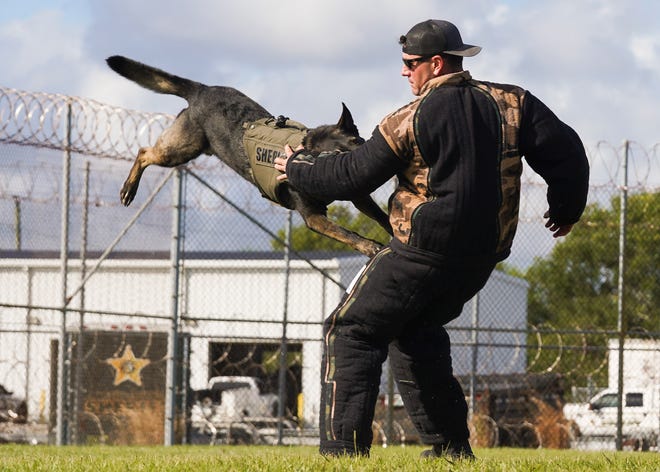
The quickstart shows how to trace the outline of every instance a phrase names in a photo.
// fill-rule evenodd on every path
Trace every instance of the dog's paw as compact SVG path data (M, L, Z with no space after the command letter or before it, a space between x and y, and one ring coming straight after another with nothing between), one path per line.
M361 253L371 258L372 257L382 250L384 246L379 243L375 242L376 241L367 240L365 244L361 245L358 249Z
M136 191L135 187L125 183L120 191L120 199L121 203L125 206L129 206L135 197Z

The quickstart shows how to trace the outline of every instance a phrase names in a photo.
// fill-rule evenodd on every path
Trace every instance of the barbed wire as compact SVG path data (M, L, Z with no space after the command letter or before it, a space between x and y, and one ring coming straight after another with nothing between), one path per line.
M132 161L139 148L153 144L157 138L174 120L174 115L130 110L83 98L0 87L0 144L37 147L57 151L67 150L86 156L107 158L106 164L96 163L93 201L96 206L120 206L115 190L127 169L125 161ZM602 140L592 149L587 149L591 166L590 199L605 199L616 193L622 186L621 174L625 157L628 163L628 189L632 191L657 191L660 187L660 143L648 148L637 142L624 142L617 145ZM37 203L59 202L61 192L59 180L45 177L56 175L62 164L48 155L44 160L30 159L16 163L0 164L0 200L12 200L16 198ZM523 191L520 221L539 220L544 210L529 202L545 201L535 197L545 190L545 182L526 165L523 174ZM236 177L230 169L215 158L200 158L189 164L197 171L213 172L213 181L225 188L235 188ZM189 203L200 209L214 211L225 209L226 205L214 199L212 205L198 192L191 196ZM243 198L253 211L270 211L256 192L243 192ZM73 178L82 178L82 165L73 169ZM112 184L112 193L106 194L101 190L109 187L106 183Z
M168 114L140 112L110 105L88 99L57 94L21 91L15 89L0 87L0 142L37 146L61 150L67 149L71 151L89 155L107 157L126 160L131 159L138 148L153 142L173 121L174 117Z

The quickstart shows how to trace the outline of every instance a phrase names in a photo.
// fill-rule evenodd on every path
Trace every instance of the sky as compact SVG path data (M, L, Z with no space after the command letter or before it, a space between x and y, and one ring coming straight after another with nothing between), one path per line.
M399 37L417 22L432 18L448 19L460 28L464 42L483 46L481 54L465 60L464 65L476 79L521 85L546 103L559 117L578 131L588 149L604 140L616 146L629 139L648 149L660 141L660 3L655 0L498 0L360 0L248 0L231 2L218 0L3 0L0 12L0 86L21 90L72 95L140 111L176 113L186 105L181 98L154 94L113 73L105 64L105 58L117 53L203 83L232 86L254 98L274 115L285 115L311 126L337 122L344 101L351 110L362 135L368 137L382 117L413 99L401 69Z

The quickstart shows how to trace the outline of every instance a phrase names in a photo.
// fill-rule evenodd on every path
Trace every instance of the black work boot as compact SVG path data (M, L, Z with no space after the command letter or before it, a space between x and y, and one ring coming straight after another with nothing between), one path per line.
M475 460L475 457L468 441L460 442L435 444L432 449L422 451L421 456L423 458L439 458L456 459Z

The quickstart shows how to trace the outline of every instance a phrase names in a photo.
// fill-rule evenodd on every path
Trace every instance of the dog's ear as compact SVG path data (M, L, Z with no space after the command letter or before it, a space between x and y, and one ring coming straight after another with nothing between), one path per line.
M336 126L342 131L352 136L359 137L359 132L357 127L354 123L352 115L347 106L342 101L342 114Z

